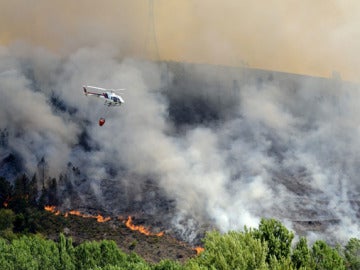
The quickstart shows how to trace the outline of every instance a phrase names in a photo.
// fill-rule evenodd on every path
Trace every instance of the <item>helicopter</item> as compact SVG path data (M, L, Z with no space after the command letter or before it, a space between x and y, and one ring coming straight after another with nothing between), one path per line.
M104 99L105 101L104 105L111 106L119 106L126 101L119 95L115 94L114 92L118 91L122 91L126 89L107 89L99 87L93 86L85 86L84 84L83 88L84 94L87 96L95 96ZM86 89L88 88L100 90L102 91L102 93L98 93L90 92Z
M124 103L125 103L124 99L119 95L113 92L122 91L126 89L108 89L95 86L89 86L83 85L83 90L85 95L88 96L94 96L105 100L104 105L109 106L107 107L115 106L119 106ZM105 123L105 118L101 117L99 120L99 126L103 126ZM88 89L92 89L101 90L101 93L88 91Z

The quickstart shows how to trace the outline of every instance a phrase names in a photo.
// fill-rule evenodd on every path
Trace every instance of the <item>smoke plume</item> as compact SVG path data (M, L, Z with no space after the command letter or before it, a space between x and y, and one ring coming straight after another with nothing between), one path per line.
M360 67L358 61L358 3L354 1L352 9L338 1L266 2L259 6L252 1L227 1L221 5L216 1L154 1L153 18L149 17L149 1L73 1L52 2L36 1L31 4L20 1L1 3L0 40L0 129L9 132L8 144L0 149L3 153L11 151L21 157L24 169L29 174L37 172L40 163L45 159L49 177L66 177L77 192L76 196L63 186L63 207L70 207L76 198L78 205L96 205L114 214L142 210L144 215L154 216L160 213L166 217L168 225L188 241L194 241L200 228L215 227L223 231L257 225L261 217L276 217L300 233L308 233L308 225L315 221L328 224L308 235L315 238L322 237L342 241L354 236L359 238L359 162L360 158L359 111L360 97L357 84L341 81L341 77L356 81ZM83 84L111 88L124 88L125 105L118 108L107 108L97 99L83 96L82 89ZM156 42L161 62L141 60L149 43ZM327 77L336 69L331 80L243 68L248 66ZM106 117L106 125L100 128L97 124L99 117ZM170 62L165 60L213 64L196 65ZM226 68L218 64L243 67ZM152 22L156 29L148 30Z
M320 233L341 240L353 236L358 237L359 204L357 198L360 186L357 180L360 142L358 133L360 96L355 85L331 79L320 79L282 74L258 80L262 76L243 73L237 82L227 78L228 73L238 74L222 68L171 63L161 64L127 58L119 61L115 49L108 46L82 48L65 58L60 58L45 50L23 45L1 49L1 78L0 83L1 99L0 128L9 130L9 148L21 156L28 172L34 172L44 156L49 166L49 174L54 176L66 172L69 161L79 169L88 182L87 190L79 188L81 199L89 204L90 192L110 212L108 200L114 201L113 195L103 190L106 182L124 193L114 195L132 202L148 200L142 196L156 196L141 190L149 179L160 188L167 198L174 201L175 209L171 214L172 225L188 240L193 240L195 231L207 223L224 231L257 225L261 217L275 217L296 228L296 222L311 220L336 222ZM97 99L84 96L81 88L84 83L114 88L122 87L127 89L123 94L126 103L121 108L107 108ZM106 125L100 128L97 124L98 117L105 115L107 120ZM149 199L146 211L155 211ZM111 210L122 208L112 204ZM182 73L175 67L182 67Z
M248 0L230 0L223 2L212 0L187 0L181 1L151 0L109 0L100 3L94 0L50 2L45 0L31 1L18 0L14 2L3 1L0 5L2 12L0 20L0 44L8 45L19 40L39 46L45 47L64 55L86 46L92 46L103 43L110 43L120 49L121 55L144 56L147 48L155 38L161 60L168 60L237 66L245 64L258 68L327 77L335 70L341 73L342 77L349 80L358 81L360 65L358 60L359 36L359 23L358 16L360 5L357 0L351 0L344 3L338 0L300 1L283 1L279 0L256 2ZM148 14L153 2L153 18ZM152 33L150 25L156 26Z

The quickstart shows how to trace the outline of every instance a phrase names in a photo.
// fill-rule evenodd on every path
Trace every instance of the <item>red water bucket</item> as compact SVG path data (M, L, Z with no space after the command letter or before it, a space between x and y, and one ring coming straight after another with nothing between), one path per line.
M104 118L100 118L99 121L99 126L103 126L105 123L105 119Z

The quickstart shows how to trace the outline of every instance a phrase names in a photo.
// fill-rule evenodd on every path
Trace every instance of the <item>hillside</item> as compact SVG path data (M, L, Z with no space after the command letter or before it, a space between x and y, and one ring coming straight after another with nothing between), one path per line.
M105 222L98 222L96 218L88 218L69 214L66 218L62 215L55 216L52 214L45 214L50 221L49 227L43 227L43 232L49 239L57 240L60 232L73 239L75 245L79 244L85 241L102 240L114 240L125 253L135 252L149 262L158 262L164 259L169 259L183 262L197 254L196 250L188 244L179 240L172 236L166 233L162 233L158 236L150 231L150 228L146 228L146 224L140 224L131 223L135 228L132 229L125 225L126 220L117 217ZM140 227L146 229L142 231L135 227ZM146 235L148 233L151 235Z
M34 191L31 200L37 200L42 205L55 205L64 213L75 209L85 214L111 216L113 222L120 216L134 218L134 223L149 226L156 232L163 232L192 245L200 244L205 232L214 229L225 231L257 226L261 217L275 218L285 222L300 235L342 242L352 236L359 237L360 189L358 177L359 144L356 101L360 99L357 85L335 78L321 78L241 67L229 67L173 62L152 62L135 59L101 58L103 70L91 70L92 63L98 66L98 59L93 59L94 49L55 63L54 69L47 69L49 62L38 62L30 57L23 66L21 61L14 63L13 72L5 72L1 93L10 103L1 108L1 115L7 115L0 128L0 176L6 177L16 187L16 180L23 172L32 184L30 189ZM123 107L111 108L83 95L81 85L94 75L99 79L93 83L126 88ZM14 99L10 92L28 97L23 105ZM98 127L98 118L106 116L107 120L104 126ZM75 72L71 69L75 64L82 68Z

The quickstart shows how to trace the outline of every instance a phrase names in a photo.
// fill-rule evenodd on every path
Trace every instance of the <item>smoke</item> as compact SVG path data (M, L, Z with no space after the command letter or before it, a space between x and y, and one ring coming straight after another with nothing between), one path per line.
M44 157L51 177L66 173L82 205L97 205L116 214L140 209L151 215L159 214L166 205L170 205L165 215L170 225L185 239L193 241L201 228L214 226L224 231L257 225L261 217L276 217L302 233L307 233L306 222L316 221L328 224L309 236L316 238L323 235L330 239L343 240L352 236L359 237L359 159L359 97L357 85L340 81L338 75L329 80L252 70L170 63L165 64L136 60L135 56L143 56L148 44L156 41L161 59L235 66L249 66L299 73L326 76L337 69L343 78L357 81L359 67L358 56L358 4L353 1L351 8L337 1L304 1L300 3L277 1L262 3L261 8L252 1L227 1L221 4L217 1L154 1L154 18L148 17L149 1L76 1L63 1L59 4L41 0L31 4L20 1L1 3L0 34L0 119L0 128L9 130L9 149L22 157L26 171L34 173ZM105 108L98 99L83 96L81 87L85 84L113 88L127 88L123 94L125 105L119 108ZM64 188L64 206L69 208L74 201ZM106 117L106 125L101 128L96 124L100 116ZM150 18L156 27L153 34L149 29Z
M0 49L0 119L0 129L9 129L9 148L21 156L28 172L34 172L44 156L49 166L49 175L56 176L69 170L69 162L82 172L76 177L68 174L84 205L99 204L116 215L125 207L120 204L126 201L128 207L137 202L144 202L143 210L156 214L156 194L174 201L174 209L166 214L172 227L186 240L193 241L198 231L205 226L214 226L223 231L257 225L261 217L276 217L294 229L298 229L298 223L310 221L328 222L321 232L315 232L315 236L343 241L350 237L359 237L359 203L357 199L360 189L357 179L359 172L359 106L360 98L357 86L336 80L299 77L284 74L260 75L256 71L236 72L217 67L197 66L182 64L159 64L127 58L119 60L117 50L111 46L85 47L66 57L60 57L44 49L22 44ZM112 88L125 88L123 95L126 104L118 108L107 108L97 99L83 96L82 84L96 85ZM97 124L98 117L106 115L106 125L100 128ZM72 201L65 196L64 205L68 208ZM148 185L149 178L153 184Z
M68 156L71 151L71 146L77 141L76 136L79 131L76 125L57 115L53 114L46 98L42 93L35 90L33 83L24 74L26 70L21 71L26 64L12 55L10 51L5 48L1 48L1 65L0 70L2 71L0 79L1 107L1 128L7 128L9 132L16 136L12 136L9 143L12 148L23 156L26 162L25 166L29 171L36 167L38 161L42 156L46 155L51 165L51 173L59 173L58 169L64 165ZM40 72L42 70L35 70Z
M46 47L65 56L85 46L96 46L101 43L109 43L117 47L123 56L144 56L147 47L152 47L155 39L161 60L166 60L238 66L242 64L248 64L252 67L327 77L334 71L339 71L344 79L358 81L358 71L360 67L357 55L359 46L359 26L358 15L360 7L358 1L353 0L346 3L336 0L324 1L285 1L276 0L259 3L247 0L238 1L234 0L223 2L211 0L194 0L179 1L153 0L153 18L149 18L150 1L108 0L104 2L79 0L75 3L67 0L56 3L43 0L31 1L18 0L12 3L3 1L0 5L3 14L0 19L0 44L7 45L20 40L38 46ZM149 29L153 22L155 27L154 32Z

